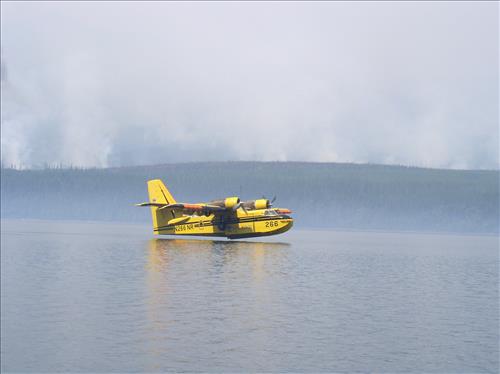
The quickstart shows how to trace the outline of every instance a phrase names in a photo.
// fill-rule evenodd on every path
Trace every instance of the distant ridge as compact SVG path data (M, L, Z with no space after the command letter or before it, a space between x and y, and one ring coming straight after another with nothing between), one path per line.
M297 226L309 227L383 230L437 231L481 233L497 233L499 229L499 170L472 170L434 169L409 166L342 163L226 161L222 162L193 162L137 166L83 169L75 168L54 168L21 170L6 168L1 169L1 218L72 219L141 222L149 222L149 212L134 208L132 204L146 199L146 184L147 179L162 178L177 197L185 201L202 201L220 197L237 195L244 199L278 195L276 204L292 208Z

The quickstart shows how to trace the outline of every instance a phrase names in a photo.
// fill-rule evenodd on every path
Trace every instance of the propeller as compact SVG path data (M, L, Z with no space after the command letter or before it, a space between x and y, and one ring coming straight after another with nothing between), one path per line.
M268 200L269 202L269 208L272 207L273 204L276 199L276 195L274 196L273 197L271 200L267 199L263 194L262 198Z
M248 214L248 213L243 204L244 203L240 201L240 202L233 207L233 211L235 211L235 212L240 208L246 213L244 214Z

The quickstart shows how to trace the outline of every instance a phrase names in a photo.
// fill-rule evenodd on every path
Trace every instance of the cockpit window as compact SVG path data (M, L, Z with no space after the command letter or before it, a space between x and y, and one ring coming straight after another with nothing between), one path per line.
M274 216L278 215L276 211L274 210L265 210L264 214L267 216Z

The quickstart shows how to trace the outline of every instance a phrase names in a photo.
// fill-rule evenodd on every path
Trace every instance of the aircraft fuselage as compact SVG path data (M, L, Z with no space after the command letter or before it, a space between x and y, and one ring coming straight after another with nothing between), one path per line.
M234 212L222 214L198 215L188 215L168 221L166 225L160 226L154 228L154 233L161 235L186 235L226 237L232 239L245 238L274 235L288 231L293 225L293 219L289 216L284 214L280 214L274 209L263 209L248 211L246 213L241 209Z

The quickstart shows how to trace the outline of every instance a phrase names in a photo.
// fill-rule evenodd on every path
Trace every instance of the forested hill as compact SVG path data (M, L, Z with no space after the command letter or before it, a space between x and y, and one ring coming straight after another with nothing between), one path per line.
M177 201L198 202L230 196L239 196L243 200L277 195L275 206L292 208L297 226L306 227L359 229L497 233L499 229L499 171L474 171L442 170L391 166L326 163L279 162L210 162L99 169L57 169L29 170L1 169L1 218L65 219L150 222L149 209L134 207L134 203L147 201L146 180L161 177Z

